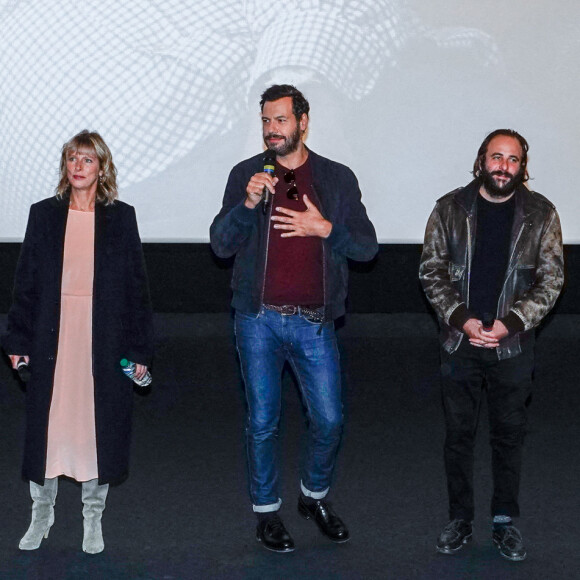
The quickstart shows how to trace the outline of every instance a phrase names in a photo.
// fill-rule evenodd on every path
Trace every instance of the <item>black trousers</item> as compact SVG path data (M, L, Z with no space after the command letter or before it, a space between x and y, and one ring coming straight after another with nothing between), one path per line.
M493 495L491 503L491 515L519 516L518 502L523 445L526 429L527 411L531 398L534 357L533 340L525 345L521 354L510 359L498 360L496 350L472 346L465 336L458 350L451 355L441 350L442 395L446 426L444 454L449 500L449 518L470 520L474 518L473 479L474 445L482 399L485 392L487 399L492 457Z

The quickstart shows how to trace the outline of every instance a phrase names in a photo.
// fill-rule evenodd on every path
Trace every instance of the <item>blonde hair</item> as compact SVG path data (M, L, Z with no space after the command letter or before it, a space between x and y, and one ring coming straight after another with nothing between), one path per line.
M60 179L55 191L57 197L61 198L70 195L71 185L67 176L67 159L71 153L81 152L90 153L96 156L99 162L100 175L97 186L96 200L107 205L111 204L118 197L118 193L116 180L117 172L110 150L103 139L98 132L90 132L87 130L83 130L63 145L61 152L60 169Z

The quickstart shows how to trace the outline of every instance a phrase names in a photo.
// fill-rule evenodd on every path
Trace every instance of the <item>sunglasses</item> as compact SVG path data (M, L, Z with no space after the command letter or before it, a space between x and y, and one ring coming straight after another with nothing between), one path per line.
M288 199L297 200L299 199L298 193L298 189L295 182L295 174L293 169L284 174L284 181L288 184L292 184L290 188L286 191Z

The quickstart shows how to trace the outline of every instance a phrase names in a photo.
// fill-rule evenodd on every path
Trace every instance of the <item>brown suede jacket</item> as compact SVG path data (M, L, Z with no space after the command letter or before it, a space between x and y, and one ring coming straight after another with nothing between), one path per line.
M554 306L563 285L564 277L562 236L558 214L552 203L543 196L520 185L515 192L515 209L510 246L510 257L498 303L496 318L503 320L510 331L509 335L501 341L497 351L499 360L509 358L521 353L521 344ZM427 223L419 275L424 291L438 317L441 330L440 336L442 347L449 353L456 351L465 335L461 330L465 318L456 313L468 312L470 275L476 235L476 204L480 181L474 180L469 185L451 192L439 199Z

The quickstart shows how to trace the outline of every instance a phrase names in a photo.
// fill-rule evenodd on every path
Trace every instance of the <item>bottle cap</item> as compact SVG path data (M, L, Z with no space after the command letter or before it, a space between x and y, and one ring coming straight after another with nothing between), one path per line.
M126 358L122 358L124 359L121 359L120 364L122 367L126 367L129 366L129 362Z

